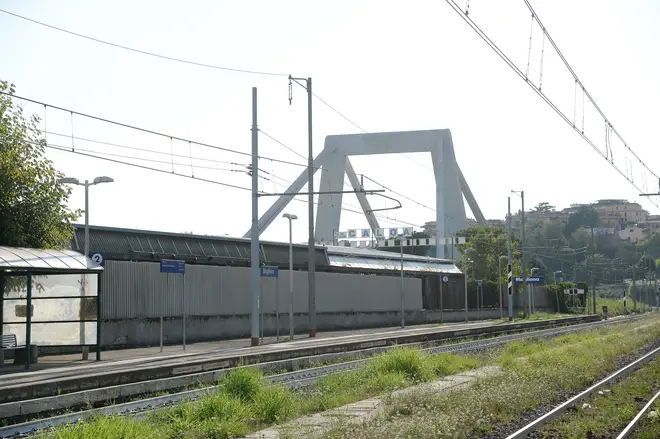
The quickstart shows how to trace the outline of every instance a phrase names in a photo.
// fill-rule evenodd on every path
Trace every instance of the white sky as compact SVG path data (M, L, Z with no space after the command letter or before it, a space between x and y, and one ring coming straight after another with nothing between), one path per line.
M314 77L314 92L369 132L450 128L457 159L486 217L503 218L510 189L525 190L529 208L543 200L560 207L601 198L626 198L639 201L653 213L660 213L545 104L444 1L187 1L90 1L0 0L0 8L86 35L153 52L223 66L288 73ZM185 65L124 51L75 37L0 13L0 78L16 83L17 94L58 106L197 141L250 153L251 86L259 88L259 128L306 156L306 95L295 85L293 106L288 106L288 83L285 78L248 75ZM655 171L660 173L660 151L656 127L660 114L658 1L554 1L532 1L542 21L593 97L631 147ZM250 226L250 192L132 168L53 150L48 153L60 171L82 179L108 174L117 182L91 188L91 224L166 231L241 236ZM527 62L530 16L522 0L471 0L470 17L525 71ZM398 155L352 159L357 171L427 206L434 207L434 180L431 171ZM170 140L73 116L74 136L170 153ZM193 145L195 175L249 188L251 179L243 173L204 169L200 167L241 168L197 159L201 158L248 164L249 158ZM573 83L545 42L543 88L572 119L574 94ZM325 135L360 132L315 99L314 104L314 154L321 152ZM432 210L402 199L403 209L383 214L418 225L435 218ZM77 140L75 148L168 161L172 158ZM47 130L71 136L70 114L48 109ZM300 158L261 135L260 154L301 163ZM605 130L591 109L585 108L585 128L603 152ZM306 241L307 204L294 201L285 211L299 215L294 240ZM260 168L292 182L304 168L262 161ZM535 27L529 77L538 81L542 35ZM288 240L286 220L278 218L261 237L271 240ZM341 229L367 227L362 216L344 211ZM76 189L70 201L72 208L83 207L83 189ZM625 172L626 154L615 144L613 157ZM71 138L48 135L48 142L71 147ZM190 174L189 158L181 157L176 171ZM174 142L174 154L189 155L188 144ZM412 160L431 166L430 155L411 155ZM262 183L264 191L286 190L267 181ZM26 111L44 115L43 107L26 105ZM636 182L643 183L638 163L632 169ZM261 214L275 199L261 198ZM141 163L170 171L172 164ZM581 124L581 101L578 95L577 125ZM382 219L381 227L403 225ZM658 184L648 179L648 191L655 191ZM386 207L384 202L373 199L373 207ZM357 206L353 195L344 201Z

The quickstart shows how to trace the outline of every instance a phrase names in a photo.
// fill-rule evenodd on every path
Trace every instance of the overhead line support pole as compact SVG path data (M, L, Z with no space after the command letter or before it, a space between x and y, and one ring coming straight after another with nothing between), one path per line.
M258 137L257 114L257 88L253 86L252 91L252 158L251 162L252 190L252 202L251 247L251 298L250 296L251 310L250 318L251 324L251 346L259 346L259 320L258 299L260 291L260 269L259 264L260 260L259 243L258 216Z

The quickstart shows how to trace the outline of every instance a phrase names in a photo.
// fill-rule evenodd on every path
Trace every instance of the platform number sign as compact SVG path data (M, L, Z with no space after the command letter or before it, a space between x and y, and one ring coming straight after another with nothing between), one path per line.
M105 266L105 260L104 253L102 252L92 252L94 253L90 253L89 257L97 264L101 266Z

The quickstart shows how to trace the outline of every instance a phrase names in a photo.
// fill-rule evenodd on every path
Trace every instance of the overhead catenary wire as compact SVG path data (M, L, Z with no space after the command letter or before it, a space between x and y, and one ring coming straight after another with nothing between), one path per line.
M72 137L77 140L108 146L142 152L152 154L165 155L172 158L176 157L181 158L189 158L189 155L175 154L173 145L171 145L171 152L160 151L121 144L77 136ZM193 156L193 159L199 161L203 161L223 164L241 166L246 166L246 165L239 163L197 156ZM43 135L49 134L58 137L69 137L71 135L43 130Z
M94 154L90 154L83 152L71 150L70 148L60 145L47 144L45 147L51 149L78 155L110 162L122 165L163 173L169 175L175 175L181 177L189 178L198 181L215 184L235 189L246 191L252 191L248 188L217 181L178 173L156 168L145 166L138 164L127 162L106 157L102 157ZM38 143L36 142L27 142L30 143Z
M289 77L290 75L286 73L254 70L222 66L188 60L171 56L159 54L111 42L75 32L18 14L0 8L0 12L61 32L91 41L112 47L148 56L175 62L187 64L195 66L208 68L238 73L259 75L281 77ZM365 133L367 132L315 93L312 95L330 109ZM408 160L422 167L432 171L432 169L401 153L400 154Z
M235 68L210 64L169 56L134 48L100 39L61 28L47 23L30 18L2 9L0 9L1 12L11 16L61 32L91 41L112 47L161 59L202 67L238 73L268 76L276 76L280 77L289 75L284 73Z
M445 0L454 10L479 36L482 40L488 44L505 63L522 79L567 123L604 159L623 177L636 189L641 191L632 178L630 178L615 164L610 161L605 153L581 130L565 115L563 111L556 106L534 83L527 78L525 74L473 20L471 17L467 16L454 0ZM524 0L547 39L556 51L585 95L603 118L604 120L608 120L600 108L595 102L564 57L540 20L528 0ZM619 134L616 130L612 129L613 133L618 137L626 148L638 159L649 172L657 178L658 177L636 154ZM657 203L650 200L656 207L660 207Z
M65 29L2 9L0 9L0 12L55 30L84 39L116 48L166 60L176 62L202 67L215 69L239 73L282 77L290 77L289 74L278 72L261 71L221 66L193 61L183 59L171 56L158 54L151 52L122 45L75 32ZM312 93L314 97L327 107L360 130L366 133L368 132L365 130L315 93ZM432 172L434 170L402 153L396 153L401 155L408 160Z
M171 56L159 54L114 43L78 33L20 15L0 8L0 12L55 30L98 43L125 50L170 61L178 62L197 66L241 73L287 77L291 75L279 72L270 72L227 67L187 60ZM71 117L75 114L133 129L168 137L178 140L191 142L199 145L248 156L249 154L226 148L188 140L165 134L156 132L101 118L60 108L49 104L40 103L46 106L65 111L70 111ZM313 93L314 97L327 107L361 131L368 133L365 130L318 95ZM301 158L306 159L305 157L268 134L262 131L264 135L279 143ZM276 162L306 167L307 165L266 157L258 157ZM410 161L428 170L433 171L430 167L418 162L402 153L398 153ZM35 103L39 102L19 96L11 95L16 98ZM405 198L423 207L429 207L409 197ZM72 128L72 149L74 149L74 137ZM191 169L194 176L194 169L192 163L192 153L191 158Z
M67 109L57 106L6 92L0 90L0 95L10 96L9 97L40 105L44 105L50 108L70 113L99 121L142 132L183 142L190 142L193 144L239 155L251 157L251 153L236 150L220 146L179 137L148 129L120 122L114 121L104 118L88 114ZM307 167L307 164L303 164L275 158L263 156L258 156L259 159L271 160L275 162L290 165L301 167Z
M536 13L529 0L524 0L526 5L545 34L547 38L559 56L566 67L582 89L585 95L589 100L597 111L606 122L609 120L590 94L564 56L552 38ZM660 178L657 174L652 171L630 147L626 141L622 137L610 124L610 127L612 131L621 141L626 149L628 149L639 162L656 178Z
M436 209L428 206L408 196L402 194L390 188L363 174L352 173L355 177L360 176L370 181L399 196L420 206L430 210L436 213ZM292 148L283 142L264 132L263 130L259 129L260 132L283 147L306 160L306 158L300 154ZM346 178L344 178L343 185L348 188L353 189L353 187L350 183L346 182ZM455 218L447 214L444 214L445 217L452 219ZM344 202L346 204L357 209L360 209L360 207L351 205ZM325 173L329 170L321 168ZM390 219L395 220L397 219L387 218Z

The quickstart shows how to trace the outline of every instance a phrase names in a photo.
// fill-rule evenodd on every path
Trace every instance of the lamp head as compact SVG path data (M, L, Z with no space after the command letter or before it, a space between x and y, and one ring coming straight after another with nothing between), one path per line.
M283 213L283 218L284 218L291 220L295 220L299 218L294 214L290 214L286 213L284 215Z
M111 178L106 176L99 176L101 177L96 177L93 182L93 184L108 183L114 182L115 181Z
M79 185L80 183L80 182L77 178L65 177L63 178L58 179L58 182L64 184L72 184Z

